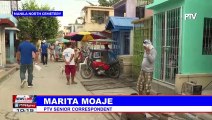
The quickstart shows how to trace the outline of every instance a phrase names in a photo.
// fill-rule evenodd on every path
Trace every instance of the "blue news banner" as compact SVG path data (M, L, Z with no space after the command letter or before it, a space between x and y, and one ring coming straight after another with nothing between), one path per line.
M40 96L38 94L34 100L36 104L36 112L48 112L46 113L53 112L212 112L212 96Z
M59 16L57 17L63 16L63 11L13 11L13 16L19 17L17 16L24 17L55 17Z

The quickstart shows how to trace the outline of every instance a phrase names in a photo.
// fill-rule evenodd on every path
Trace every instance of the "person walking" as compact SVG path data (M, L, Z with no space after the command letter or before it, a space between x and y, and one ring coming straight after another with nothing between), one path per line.
M36 58L40 64L42 62L39 60L43 60L38 58L40 57L38 56L41 56L40 52L41 54L41 42L42 44L41 40L38 40L36 44L36 48L38 52L37 53L37 58Z
M82 61L82 54L80 49L78 48L73 49L75 50L75 57L74 55L75 65L78 72L79 70L79 65Z
M55 49L55 61L58 62L60 53L60 48L59 43L56 43L55 47L54 51Z
M70 85L70 73L71 75L71 84L76 84L78 83L74 81L75 76L76 72L76 68L74 58L75 53L74 49L71 48L71 44L69 43L68 43L66 48L63 52L63 59L65 62L65 70L67 81L67 85Z
M42 57L41 55L43 65L46 65L47 67L48 55L48 45L46 44L46 40L43 40L41 46L41 53Z
M53 43L52 43L49 48L50 50L50 61L55 61L55 54L54 56L55 47Z
M23 88L26 82L28 82L28 86L29 88L33 86L32 82L33 78L33 55L32 53L37 56L37 51L36 47L32 44L30 43L30 39L29 35L26 34L25 39L25 41L24 41L19 45L17 53L17 57L16 59L18 63L19 65L20 63L20 74L21 84L21 88ZM28 73L28 78L26 81L26 75L25 77L26 70ZM37 60L38 59L34 60L37 61ZM36 56L35 58L37 58Z
M137 87L139 95L149 95L150 93L151 88L151 84L153 76L154 64L156 56L157 53L150 40L144 40L143 44L145 52L144 51L143 61L142 61L140 74L138 78L137 85Z

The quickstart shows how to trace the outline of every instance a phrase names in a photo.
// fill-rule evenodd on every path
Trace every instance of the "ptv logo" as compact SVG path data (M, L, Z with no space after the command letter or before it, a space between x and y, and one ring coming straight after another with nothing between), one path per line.
M194 20L196 19L197 15L197 13L193 13L195 14L185 14L185 20L189 19Z

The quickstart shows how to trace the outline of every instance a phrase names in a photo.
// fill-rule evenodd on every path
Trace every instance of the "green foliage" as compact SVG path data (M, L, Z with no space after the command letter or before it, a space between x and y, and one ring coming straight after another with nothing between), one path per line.
M63 33L64 33L61 29L57 34L57 38L59 38L63 37Z
M18 20L18 29L20 29L20 33L18 34L20 39L24 39L24 34L29 34L32 40L32 42L37 42L37 40L42 39L53 39L57 37L59 28L59 22L56 17L19 17ZM43 5L39 6L35 1L36 0L31 0L22 4L22 9L25 10L54 10L47 5Z
M98 0L99 4L102 6L111 6L120 1L121 0Z

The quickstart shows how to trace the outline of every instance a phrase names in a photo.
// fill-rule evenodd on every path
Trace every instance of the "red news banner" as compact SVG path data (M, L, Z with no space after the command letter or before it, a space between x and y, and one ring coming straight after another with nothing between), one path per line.
M12 101L13 103L13 111L16 112L36 112L36 106L37 108L36 103L36 95L13 95Z

